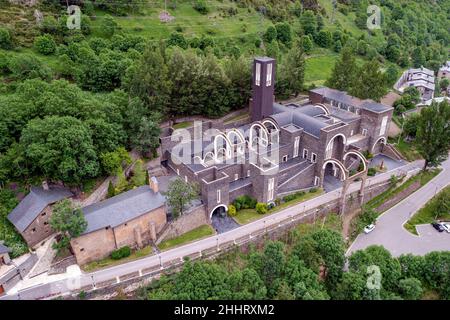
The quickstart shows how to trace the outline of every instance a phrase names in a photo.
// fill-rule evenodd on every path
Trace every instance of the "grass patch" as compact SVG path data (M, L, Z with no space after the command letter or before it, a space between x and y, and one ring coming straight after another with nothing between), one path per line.
M176 130L177 129L182 129L191 127L193 124L193 122L191 121L184 121L186 122L181 122L173 125L172 127Z
M383 203L389 199L407 188L415 182L418 181L420 182L420 186L422 186L429 182L433 178L442 170L440 169L434 169L423 172L423 171L412 177L398 187L390 187L389 189L367 202L366 207L370 208L375 209Z
M308 85L312 84L319 85L323 85L326 79L328 79L331 74L333 68L336 61L338 57L338 54L332 53L327 54L318 56L313 56L306 59L305 64L305 84Z
M181 235L181 236L163 241L158 246L160 250L166 250L170 248L191 242L214 234L214 232L211 226L207 225L203 225L199 227Z
M250 117L249 113L245 112L246 113L239 114L229 118L224 121L225 124L227 124L239 121Z
M409 220L404 225L405 229L412 233L417 235L416 225L425 224L429 224L436 220L437 206L439 199L445 198L450 199L450 186L445 187L439 194L434 197ZM450 212L446 212L438 219L446 220L450 220Z
M314 192L308 192L297 198L290 201L284 202L275 207L266 214L262 215L256 212L256 209L245 209L238 211L237 216L233 217L239 224L243 225L262 218L296 204L300 203L318 196L323 193L323 189L318 189Z
M331 213L321 219L316 220L314 223L303 223L297 226L296 229L297 230L303 235L316 231L323 228L330 229L336 231L340 233L342 232L342 221L339 215L334 213Z
M152 246L147 246L143 248L135 251L131 253L131 255L125 258L119 260L115 260L110 257L105 258L100 260L91 262L82 266L82 270L86 272L90 272L109 267L116 265L123 264L123 263L139 259L149 255L152 253Z
M401 138L400 142L396 141L394 145L399 152L409 161L413 161L417 160L422 159L421 155L420 155L415 146L413 142L407 142L402 139Z

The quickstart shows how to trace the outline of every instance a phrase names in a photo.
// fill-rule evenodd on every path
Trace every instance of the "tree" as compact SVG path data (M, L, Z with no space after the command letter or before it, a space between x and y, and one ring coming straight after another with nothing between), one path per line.
M124 147L120 147L113 151L100 154L100 159L103 169L107 174L112 175L116 174L118 168L127 165L131 164L131 158L129 154Z
M151 118L142 117L138 133L136 137L134 137L133 142L134 147L136 147L137 151L144 155L148 155L156 149L159 145L159 136L161 130L159 126L159 120L160 116L158 114L154 114Z
M36 118L30 121L22 132L20 142L25 148L25 155L31 165L33 172L37 174L42 174L49 178L66 182L79 183L87 178L96 177L99 171L99 165L98 160L89 130L81 121L72 117L68 117L50 116L43 119Z
M367 282L363 275L351 271L349 271L344 273L341 280L338 284L335 291L334 298L340 300L362 300L365 298L364 293L367 287L366 282Z
M143 161L139 159L140 160L137 160L133 168L131 182L131 183L134 187L138 187L146 184L146 173L147 171L145 170Z
M344 47L341 53L340 57L336 62L333 68L330 78L326 81L325 85L332 88L343 91L348 91L352 89L355 84L356 78L358 72L358 68L356 64L356 60L354 55L350 47Z
M310 35L314 37L317 31L317 20L315 15L313 11L309 10L305 10L301 16L300 21L303 31L305 35Z
M168 38L167 44L170 46L177 46L181 48L186 49L188 48L188 44L185 38L182 33L175 32L171 34L169 40Z
M196 186L190 183L187 183L180 178L177 178L169 183L169 184L166 196L168 205L172 208L172 216L175 218L183 214L183 210L184 210L187 204L198 197L198 192Z
M275 27L276 27L276 36L277 40L285 45L290 48L292 41L292 33L291 28L289 23L277 23Z
M412 103L417 104L419 101L420 103L421 96L419 90L417 89L418 88L413 86L405 89L403 95L408 95L410 98Z
M277 39L277 29L273 26L269 26L263 36L263 40L268 43L269 43Z
M355 85L350 89L349 93L353 95L362 99L372 99L378 102L387 92L386 83L386 79L383 72L381 70L379 62L377 60L373 59L362 66L356 79Z
M288 97L292 94L296 96L300 93L303 88L305 71L305 62L304 55L302 49L300 45L296 44L292 49L291 48L285 57L284 63L281 66L279 76L279 80L277 86L277 94Z
M268 290L269 298L275 295L277 291L277 283L275 280L279 279L282 275L285 261L284 248L284 243L277 241L270 241L266 243L262 257L260 274Z
M416 47L413 52L412 57L414 67L418 68L425 65L426 61L426 58L424 53L422 47Z
M104 15L106 16L102 17L100 24L100 28L101 32L104 36L109 38L113 36L115 33L118 26L117 22L114 19L111 15Z
M389 86L393 86L398 79L399 77L399 69L396 65L392 64L391 63L385 71L386 81L388 85Z
M310 37L311 36L303 35L301 38L300 42L304 52L307 54L310 53L313 47L313 43Z
M412 300L417 300L421 298L423 291L421 282L418 279L414 278L408 278L400 280L399 284L399 288L402 295L405 299Z
M445 100L441 103L433 102L428 108L423 108L417 121L417 126L416 143L417 149L420 154L425 160L423 170L426 170L429 165L434 166L438 165L448 157L448 151L450 147L450 126L448 125L450 122L450 106Z
M439 88L440 86L441 90L444 90L448 88L450 84L450 80L448 78L444 78L442 79L441 79L439 83Z
M37 51L42 54L46 55L50 55L56 52L56 43L52 36L48 34L44 34L46 35L36 37L34 43L34 45Z
M332 36L330 32L325 30L322 30L317 34L316 39L316 43L320 46L325 48L329 48L331 46L332 42Z
M12 38L10 31L8 29L1 27L0 30L0 48L8 50L8 49L12 49L13 45Z
M66 199L55 204L53 208L53 212L50 218L50 224L53 230L60 233L61 237L60 241L54 244L53 248L58 251L69 248L71 239L75 238L79 236L86 230L87 226L87 222L84 217L83 212L79 209L74 209L70 200Z
M44 80L49 80L51 76L51 70L46 66L42 64L42 62L33 55L29 54L25 54L21 55L14 55L9 58L8 68L16 79L21 80L29 79L40 78Z

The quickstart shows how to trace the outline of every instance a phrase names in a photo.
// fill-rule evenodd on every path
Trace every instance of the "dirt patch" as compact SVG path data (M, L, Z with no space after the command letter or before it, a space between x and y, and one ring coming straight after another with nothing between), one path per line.
M351 222L361 211L360 207L359 209L355 210L348 214L345 214L342 218L342 235L345 241L348 241L349 239L351 228Z
M387 210L407 197L413 193L421 187L420 181L416 181L409 186L405 189L395 195L387 200L382 204L375 209L377 211L381 213Z

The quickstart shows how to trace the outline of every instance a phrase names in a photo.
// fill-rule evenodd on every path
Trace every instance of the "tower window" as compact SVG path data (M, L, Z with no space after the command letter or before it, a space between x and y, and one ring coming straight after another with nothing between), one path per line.
M272 85L272 64L268 64L267 67L266 82L266 86L268 87Z
M258 86L260 86L261 74L261 65L260 63L256 63L255 72L255 84Z
M217 190L217 203L220 203L221 201L221 190Z

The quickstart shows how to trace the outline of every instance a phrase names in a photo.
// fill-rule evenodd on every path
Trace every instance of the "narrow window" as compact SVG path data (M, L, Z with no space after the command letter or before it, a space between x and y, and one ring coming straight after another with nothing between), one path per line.
M274 197L274 178L270 178L268 181L268 201L272 201Z
M307 159L308 157L308 150L307 149L303 149L303 158Z
M188 178L189 177L185 176L185 182L188 183Z
M387 123L388 117L389 116L384 116L382 120L381 127L380 126L380 131L379 135L381 136L385 134L386 130Z
M258 86L260 86L261 72L261 65L260 63L256 63L255 78L255 84Z
M312 153L312 162L315 163L316 163L317 159L317 155L314 153Z
M239 174L235 174L234 177L234 179L235 181L239 179Z
M217 190L217 203L220 203L221 201L221 190Z
M362 129L362 135L365 136L367 135L367 129Z
M293 156L294 158L298 157L299 151L299 142L300 138L298 135L296 138L295 136L294 147L294 151Z
M272 64L268 64L267 66L266 81L266 86L268 87L272 85Z
M319 185L320 178L317 176L315 176L314 183L315 186Z
M287 162L288 160L288 155L284 155L282 159L282 162Z
M251 175L251 171L249 170L247 170L247 177L250 177Z

